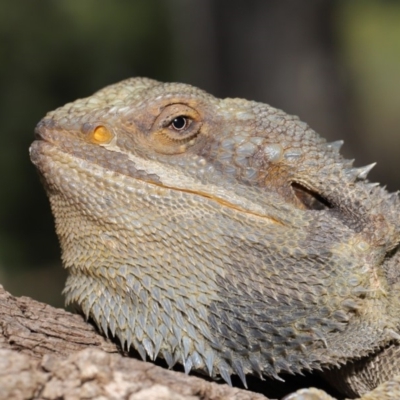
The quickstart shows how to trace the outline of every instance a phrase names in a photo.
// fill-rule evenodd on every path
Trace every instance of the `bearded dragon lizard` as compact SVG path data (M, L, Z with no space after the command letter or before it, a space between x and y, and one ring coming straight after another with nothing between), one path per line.
M180 362L188 374L193 368L231 383L231 374L237 374L246 386L246 374L282 379L288 373L322 370L339 389L351 396L365 394L364 399L400 399L399 325L400 319L400 202L398 194L389 194L384 188L366 179L373 165L357 168L339 154L341 141L328 143L300 120L268 105L241 99L219 99L190 85L175 83L161 83L147 78L132 78L107 87L87 98L77 100L47 114L36 128L36 138L30 149L31 159L40 172L49 198L62 250L62 261L69 274L64 291L67 303L76 303L87 317L92 319L104 333L111 332L125 348L135 348L144 359L162 357L170 367ZM321 391L307 389L287 397L291 399L321 399L330 397ZM381 384L378 392L366 393Z

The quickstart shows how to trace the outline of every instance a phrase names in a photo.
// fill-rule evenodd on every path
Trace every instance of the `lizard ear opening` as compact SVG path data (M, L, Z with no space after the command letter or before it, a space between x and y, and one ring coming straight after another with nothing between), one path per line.
M294 193L298 200L304 205L306 209L311 210L317 210L317 211L330 209L334 207L327 200L317 193L310 190L298 183L292 181L291 185Z

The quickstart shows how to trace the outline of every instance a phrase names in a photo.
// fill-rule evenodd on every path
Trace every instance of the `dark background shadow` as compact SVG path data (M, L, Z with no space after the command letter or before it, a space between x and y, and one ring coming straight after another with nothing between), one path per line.
M48 203L34 168L30 163L28 153L35 125L47 112L79 97L85 97L104 86L131 76L141 75L161 80L192 83L220 97L243 97L267 103L299 116L329 140L345 139L344 155L355 159L357 167L378 160L378 165L370 175L371 179L387 184L390 190L400 189L400 2L360 0L348 1L318 0L148 0L144 1L122 0L43 0L36 2L7 0L0 3L0 276L0 281L14 294L31 296L40 300L61 306L64 276Z

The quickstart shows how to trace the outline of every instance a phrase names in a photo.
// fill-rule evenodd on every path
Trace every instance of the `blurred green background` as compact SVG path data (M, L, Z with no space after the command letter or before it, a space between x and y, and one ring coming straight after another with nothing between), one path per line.
M191 83L221 97L231 96L248 98L269 103L299 116L329 140L345 139L346 144L343 151L348 158L356 158L357 167L378 160L370 178L385 184L392 190L400 189L400 1L367 0L127 0L1 0L0 5L0 246L0 282L15 295L26 295L60 306L64 303L61 294L65 276L60 261L59 250L49 206L35 170L29 161L28 150L36 123L49 111L79 97L85 97L104 86L128 77L141 75L161 80Z

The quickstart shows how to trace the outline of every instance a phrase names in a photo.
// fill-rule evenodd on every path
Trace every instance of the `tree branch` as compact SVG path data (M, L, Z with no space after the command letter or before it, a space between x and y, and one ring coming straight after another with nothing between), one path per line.
M208 381L178 372L167 370L152 364L126 357L119 352L118 346L102 336L80 316L36 301L27 297L15 298L0 285L0 399L96 399L124 399L135 400L158 399L162 400L209 399L266 400L264 396Z

